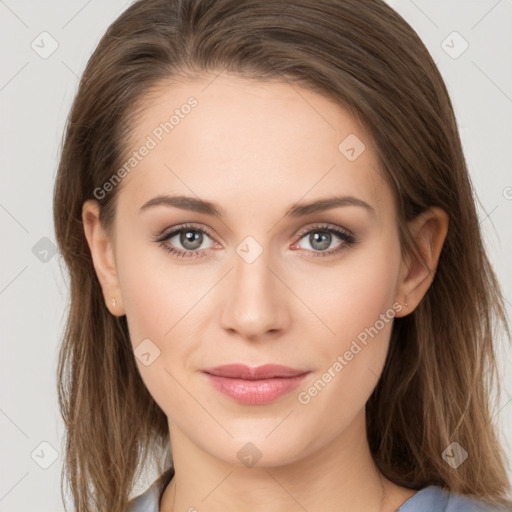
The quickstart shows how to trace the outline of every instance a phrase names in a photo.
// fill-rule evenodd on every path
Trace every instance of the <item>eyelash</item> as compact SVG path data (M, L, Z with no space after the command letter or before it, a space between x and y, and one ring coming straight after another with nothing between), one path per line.
M155 241L159 243L167 252L181 258L186 257L199 257L206 256L211 249L195 250L180 250L165 243L176 235L189 230L205 234L211 238L213 238L207 231L203 229L190 224L184 224L173 229L158 236ZM313 257L328 257L336 254L356 243L356 239L352 233L345 229L322 224L313 226L304 231L299 234L299 241L307 235L316 232L325 232L336 235L343 243L336 248L328 251L313 251Z

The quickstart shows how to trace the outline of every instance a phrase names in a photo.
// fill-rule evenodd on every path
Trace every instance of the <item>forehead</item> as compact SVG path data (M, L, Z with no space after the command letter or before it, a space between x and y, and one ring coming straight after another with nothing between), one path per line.
M246 207L279 202L286 206L301 199L315 198L338 192L359 196L377 206L390 200L390 192L378 172L379 164L369 135L362 124L346 110L325 96L283 81L262 81L221 74L201 76L192 80L181 80L162 84L143 99L141 115L131 128L131 150L140 153L122 183L123 196L138 203L158 194L192 193L202 198ZM144 145L150 150L139 151Z

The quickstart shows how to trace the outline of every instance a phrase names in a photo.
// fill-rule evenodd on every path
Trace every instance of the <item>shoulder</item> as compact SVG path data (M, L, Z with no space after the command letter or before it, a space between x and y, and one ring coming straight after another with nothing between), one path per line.
M160 498L165 488L174 475L174 468L171 467L159 476L144 493L130 500L124 512L159 512Z
M405 502L396 512L430 512L435 510L437 512L506 512L505 509L499 509L490 505L484 501L476 498L448 491L439 486L431 485L420 490Z

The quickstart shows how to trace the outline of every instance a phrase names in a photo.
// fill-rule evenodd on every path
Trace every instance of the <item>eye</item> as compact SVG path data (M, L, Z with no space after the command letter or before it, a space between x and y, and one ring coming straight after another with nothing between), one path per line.
M164 233L156 239L164 249L178 257L198 257L207 255L211 247L202 247L206 237L211 238L205 230L191 225L182 225ZM180 245L184 249L179 249Z
M215 243L207 247L202 246L207 238L212 238L204 229L190 224L175 227L158 236L155 241L159 243L168 252L178 257L198 257L207 256L212 247ZM357 242L354 236L350 231L340 227L333 227L329 225L317 225L300 234L300 240L306 239L310 247L305 249L314 257L324 257L331 256L338 253ZM333 249L327 250L337 238L341 242ZM298 248L298 242L292 246L292 250Z
M317 225L300 234L301 240L305 238L310 247L306 249L312 253L312 257L324 257L331 256L338 253L356 243L355 236L349 231L340 227L333 227L329 225ZM336 239L340 240L340 243L333 249L327 250ZM297 242L292 248L297 248L298 244Z

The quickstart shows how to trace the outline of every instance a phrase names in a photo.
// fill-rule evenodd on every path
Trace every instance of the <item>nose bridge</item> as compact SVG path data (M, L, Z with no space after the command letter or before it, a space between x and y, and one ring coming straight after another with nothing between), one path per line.
M224 328L237 331L243 336L249 338L257 338L263 336L266 332L283 329L287 320L286 305L283 294L283 284L276 278L268 267L272 268L270 250L263 248L253 237L247 237L237 247L234 256L234 270L229 281L228 298L222 316L222 323Z

